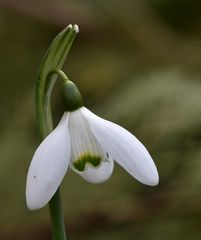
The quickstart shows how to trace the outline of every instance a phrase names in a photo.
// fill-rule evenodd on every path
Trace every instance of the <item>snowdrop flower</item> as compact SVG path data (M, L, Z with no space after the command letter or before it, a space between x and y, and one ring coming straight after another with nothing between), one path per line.
M58 188L69 167L87 181L91 183L100 183L106 181L112 174L115 160L120 165L132 176L144 184L153 186L158 184L159 179L156 167L151 157L146 149L140 141L128 131L116 124L101 118L97 116L83 106L82 98L77 88L72 82L68 81L63 90L63 100L66 110L59 124L44 140L39 146L34 155L28 172L26 188L26 197L27 205L31 210L41 208L48 203Z

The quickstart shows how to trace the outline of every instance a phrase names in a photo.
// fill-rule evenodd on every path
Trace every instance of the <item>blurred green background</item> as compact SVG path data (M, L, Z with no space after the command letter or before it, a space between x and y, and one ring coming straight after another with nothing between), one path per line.
M51 0L32 1L28 0L0 0L0 77L1 81L0 96L0 239L42 240L51 238L51 232L48 207L38 211L31 212L26 208L24 192L27 170L34 152L39 142L36 128L34 100L34 88L36 72L42 57L54 37L69 23L78 23L80 30L63 69L78 86L83 94L85 105L97 114L123 126L135 134L148 148L156 163L160 176L160 184L156 187L147 187L137 182L116 164L114 173L108 182L100 185L90 185L70 170L62 184L62 200L65 213L65 221L69 239L76 240L118 240L122 239L155 240L186 240L191 239L196 240L201 238L201 113L201 2L194 0L137 0L111 1ZM60 99L60 85L56 84L52 101L53 105L55 123L57 123L63 111Z

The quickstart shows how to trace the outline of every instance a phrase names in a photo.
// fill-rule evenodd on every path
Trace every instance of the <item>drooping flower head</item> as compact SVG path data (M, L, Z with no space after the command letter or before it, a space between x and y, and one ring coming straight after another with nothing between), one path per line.
M142 143L133 135L125 129L118 125L109 121L102 119L84 107L81 95L78 89L69 79L63 86L63 102L66 110L61 120L58 125L43 141L37 149L34 155L28 172L26 188L26 199L29 209L36 209L41 208L48 203L60 185L64 176L69 168L70 168L88 182L93 183L100 183L106 181L112 174L114 165L114 161L120 165L132 176L144 184L153 186L158 184L159 179L156 167L149 153Z

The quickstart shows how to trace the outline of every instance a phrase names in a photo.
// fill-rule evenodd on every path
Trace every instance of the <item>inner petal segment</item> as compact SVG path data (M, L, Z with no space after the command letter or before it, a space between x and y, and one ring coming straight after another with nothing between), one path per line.
M97 168L101 165L102 162L105 158L105 154L100 144L99 144L89 128L88 123L83 116L79 108L78 110L71 112L69 118L69 129L71 140L71 167L74 171L79 172L84 172L88 167Z

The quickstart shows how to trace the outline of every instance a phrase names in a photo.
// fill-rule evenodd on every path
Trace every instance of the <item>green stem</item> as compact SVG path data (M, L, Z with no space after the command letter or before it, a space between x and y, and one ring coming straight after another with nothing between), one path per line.
M65 84L66 83L69 81L69 80L65 73L60 69L58 70L53 71L58 74Z
M52 90L58 75L59 75L64 82L68 80L64 73L60 70L70 49L70 48L75 36L78 32L78 25L70 25L60 32L53 41L46 53L40 66L38 72L36 86L36 115L39 132L41 140L42 140L53 130L53 126L51 110L50 101ZM60 193L59 188L52 198L49 203L49 207L52 224L52 228L53 240L66 240L65 226L63 217L60 197Z
M51 200L50 199L49 206L50 213L52 224L52 228L53 240L66 240L65 227L65 225L63 219L63 215L61 206L60 193L59 189L58 189Z
M39 131L42 138L45 138L53 129L53 124L52 120L51 111L50 100L51 94L55 80L51 78L53 78L56 72L52 71L51 74L52 75L48 74L48 78L52 79L49 84L49 86L48 90L45 95L44 102L43 102L38 105L37 102L39 101L36 101L36 108L40 113L40 114L36 116L40 116L40 119L37 118L39 126ZM49 208L52 225L52 232L53 240L66 240L66 236L65 227L62 211L61 201L60 196L60 192L59 187L58 189L52 198L49 202Z
M66 236L64 220L62 212L62 208L60 196L60 192L59 187L56 192L52 198L49 202L49 208L52 225L52 232L53 240L67 240ZM50 100L51 94L55 80L52 80L49 85L49 89L48 90L45 98L48 102L47 101L44 105L43 114L46 127L41 134L45 134L45 135L49 133L53 130L53 126L51 112ZM47 76L51 79L56 74L58 74L65 83L66 79L65 77L63 80L63 76L65 76L65 74L61 75L58 73L63 72L60 70L55 70L57 71L53 71Z

